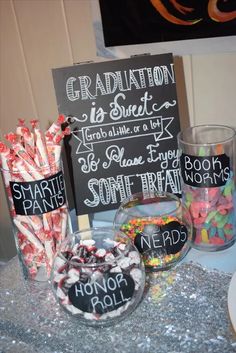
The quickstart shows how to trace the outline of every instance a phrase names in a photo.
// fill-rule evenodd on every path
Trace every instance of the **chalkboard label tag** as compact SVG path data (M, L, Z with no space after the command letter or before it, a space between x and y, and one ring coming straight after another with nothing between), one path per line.
M116 310L131 300L134 292L135 285L133 279L129 275L122 273L111 273L103 275L102 279L93 282L89 282L85 283L78 281L70 288L68 292L68 296L72 304L73 305L84 312L102 314Z
M57 209L65 204L66 200L65 193L64 178L61 171L56 174L44 179L28 182L10 182L10 186L14 204L16 214L21 215L37 215L46 213Z
M161 253L170 254L175 254L179 252L182 248L186 242L188 238L188 232L186 226L182 224L177 221L173 221L162 226L158 226L154 224L148 225L145 227L143 232L138 233L134 240L134 244L138 249L140 253L144 253L145 251L154 250Z
M225 154L218 155L214 156L195 156L186 154L182 154L180 158L181 168L181 172L183 180L185 184L196 187L203 187L207 188L214 187L219 187L225 185L230 176L230 161L229 157Z

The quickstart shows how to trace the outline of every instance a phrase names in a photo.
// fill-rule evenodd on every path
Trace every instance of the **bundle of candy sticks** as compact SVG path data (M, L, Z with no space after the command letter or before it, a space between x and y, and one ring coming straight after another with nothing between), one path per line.
M56 174L61 169L61 142L65 135L70 133L69 128L61 129L65 122L65 117L60 115L44 134L41 129L37 120L30 120L31 128L27 127L23 119L20 118L15 133L5 134L6 142L0 142L0 165L7 196L9 207L15 230L15 237L18 253L29 278L38 279L37 276L41 277L43 272L49 277L54 255L62 241L66 237L68 212L66 203L53 211L41 214L29 215L21 215L16 213L10 186L10 182L30 182L47 178Z

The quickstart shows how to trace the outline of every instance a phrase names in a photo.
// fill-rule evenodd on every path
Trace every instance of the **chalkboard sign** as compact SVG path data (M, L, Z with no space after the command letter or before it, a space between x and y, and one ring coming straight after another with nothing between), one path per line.
M79 281L74 284L69 290L68 295L71 302L74 306L78 308L84 312L103 314L107 312L113 311L124 305L132 299L134 291L135 286L134 282L132 278L126 274L120 273L105 273L101 281L96 281L84 283Z
M82 64L52 70L59 113L70 116L72 134L65 142L77 216L78 215L88 214L117 208L122 200L134 193L157 190L180 194L180 174L178 162L177 134L180 130L179 122L175 75L172 53L161 55L150 55L97 63Z
M196 187L219 187L225 185L227 181L230 177L230 158L225 154L218 155L214 156L195 156L186 154L182 154L180 159L182 174L183 181L188 185Z
M182 249L188 238L188 232L186 226L176 221L172 221L162 226L152 225L148 225L144 228L144 232L137 233L137 234L134 240L134 243L140 253L151 250L155 250L161 253L163 252L167 254L176 254Z

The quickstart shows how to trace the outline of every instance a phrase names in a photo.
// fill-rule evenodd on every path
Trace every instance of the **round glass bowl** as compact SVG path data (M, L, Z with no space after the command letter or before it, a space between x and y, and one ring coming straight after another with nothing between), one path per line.
M68 237L61 246L60 250L55 258L51 275L51 280L54 295L62 308L85 324L92 326L104 326L113 324L129 315L135 308L141 300L143 294L145 283L145 271L143 263L139 253L137 249L126 235L119 231L115 231L111 228L93 228L77 232Z
M123 201L116 213L114 220L114 228L123 232L131 239L141 254L145 266L147 271L166 270L177 264L187 253L190 247L192 236L192 226L191 217L187 209L178 197L170 193L158 192L135 193L130 197Z

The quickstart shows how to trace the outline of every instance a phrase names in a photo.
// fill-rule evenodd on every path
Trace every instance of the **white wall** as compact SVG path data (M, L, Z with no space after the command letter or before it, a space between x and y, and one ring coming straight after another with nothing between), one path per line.
M46 128L50 121L54 121L58 114L51 73L52 68L71 65L82 61L93 60L102 60L96 56L95 36L93 30L91 1L85 0L0 0L0 129L2 135L15 129L18 118L29 120L36 117L40 120L42 128ZM175 57L178 95L181 120L181 125L193 124L210 123L222 123L236 126L236 50L228 52L215 52L211 54L208 46L207 54L197 55L185 55ZM7 259L14 255L15 249L4 191L1 180L0 189L0 259ZM235 45L235 38L232 36L231 43ZM215 44L218 39L213 39Z

